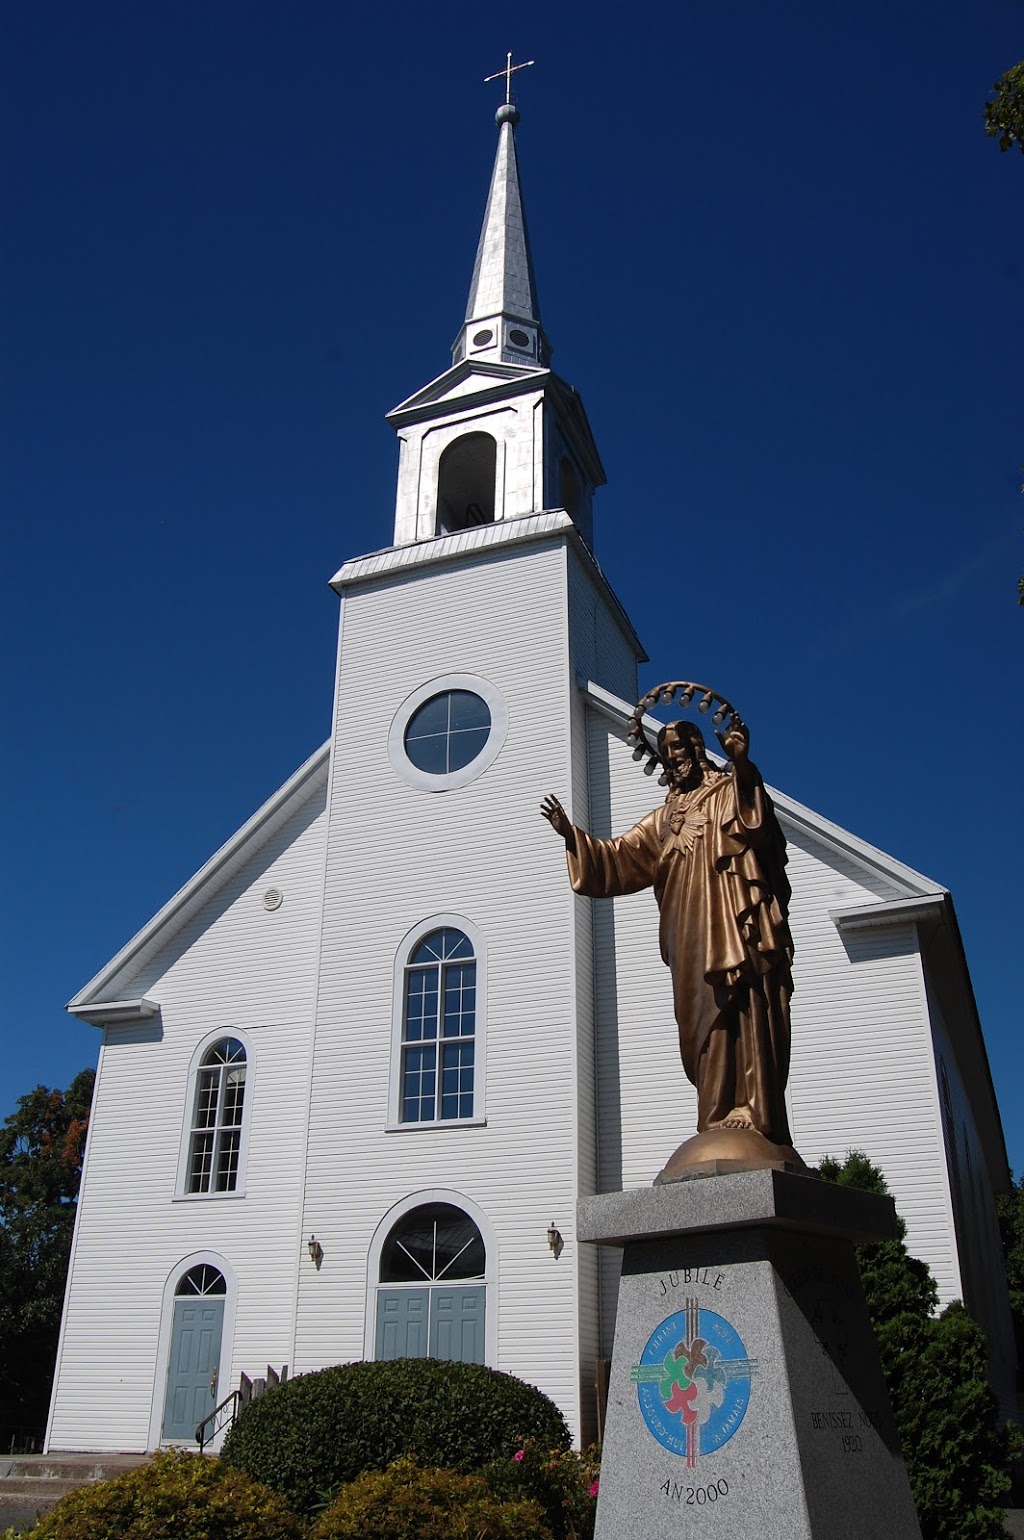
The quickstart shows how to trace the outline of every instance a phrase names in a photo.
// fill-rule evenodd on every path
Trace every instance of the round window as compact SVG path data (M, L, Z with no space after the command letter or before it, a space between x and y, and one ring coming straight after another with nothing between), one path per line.
M452 673L433 678L412 691L397 709L389 729L387 751L390 764L401 779L423 791L439 793L465 787L485 772L500 754L508 728L508 711L505 701L494 685L478 674Z
M485 748L491 729L491 713L485 701L473 692L459 689L444 691L428 699L410 717L404 735L405 752L413 765L425 774L448 775L469 766Z
M528 334L519 329L512 329L508 334L510 342L518 348L528 348L530 345L530 338Z
M474 346L479 347L485 346L493 341L493 330L485 329L474 334L472 341Z

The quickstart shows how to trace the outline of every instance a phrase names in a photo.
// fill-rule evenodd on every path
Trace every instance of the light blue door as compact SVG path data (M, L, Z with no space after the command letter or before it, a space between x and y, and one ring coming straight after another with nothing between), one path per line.
M196 1427L216 1406L224 1309L224 1297L194 1296L175 1299L167 1388L162 1436L164 1440L194 1441Z
M401 1358L419 1358L428 1356L429 1289L381 1289L378 1294L376 1342L375 1355L378 1360L391 1360Z
M474 1363L484 1363L485 1286L382 1289L378 1291L375 1355L378 1360L430 1357L451 1361Z
M450 1361L482 1364L484 1360L484 1324L485 1286L446 1288L435 1287L432 1291L430 1329L431 1357Z

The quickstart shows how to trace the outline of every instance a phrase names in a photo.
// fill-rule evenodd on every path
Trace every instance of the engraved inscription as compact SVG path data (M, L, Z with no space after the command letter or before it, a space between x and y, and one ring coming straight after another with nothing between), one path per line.
M658 1279L658 1290L660 1298L668 1295L670 1291L680 1287L698 1285L703 1285L717 1291L724 1281L726 1275L713 1269L696 1267L698 1268L684 1268L669 1272Z
M690 1486L674 1480L667 1480L661 1484L659 1489L663 1496L670 1500L686 1506L703 1506L714 1503L727 1496L729 1491L728 1481L724 1478L720 1478L716 1481L705 1486Z
M854 1411L842 1410L829 1410L813 1411L809 1414L812 1430L823 1432L836 1431L842 1433L841 1446L845 1454L863 1453L864 1447L863 1440L858 1430L871 1430L873 1426L871 1418L860 1409Z

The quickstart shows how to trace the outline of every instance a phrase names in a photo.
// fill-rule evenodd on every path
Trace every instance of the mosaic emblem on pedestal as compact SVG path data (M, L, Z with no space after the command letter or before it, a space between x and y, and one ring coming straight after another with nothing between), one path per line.
M637 1385L639 1406L649 1432L666 1449L685 1458L688 1466L695 1467L698 1457L715 1453L737 1432L749 1405L751 1378L758 1365L748 1357L737 1331L723 1317L699 1307L697 1299L686 1299L686 1307L666 1318L650 1337L638 1363L631 1370L631 1382Z

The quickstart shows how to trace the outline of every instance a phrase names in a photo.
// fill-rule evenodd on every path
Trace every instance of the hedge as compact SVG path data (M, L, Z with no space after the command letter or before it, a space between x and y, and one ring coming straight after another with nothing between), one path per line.
M370 1470L382 1470L405 1455L421 1466L472 1473L492 1461L510 1457L531 1437L543 1448L567 1448L571 1439L562 1414L542 1392L518 1379L483 1366L424 1359L350 1363L298 1377L269 1391L241 1412L223 1444L221 1459L281 1494L298 1513L312 1514L326 1494Z
M311 1529L309 1540L553 1540L540 1505L528 1499L502 1500L491 1491L485 1478L444 1469L422 1470L413 1460L401 1459L384 1471L368 1471L344 1488Z

